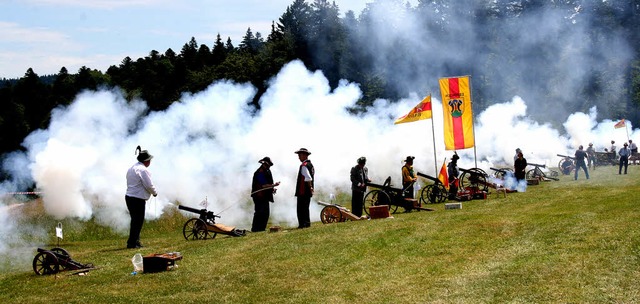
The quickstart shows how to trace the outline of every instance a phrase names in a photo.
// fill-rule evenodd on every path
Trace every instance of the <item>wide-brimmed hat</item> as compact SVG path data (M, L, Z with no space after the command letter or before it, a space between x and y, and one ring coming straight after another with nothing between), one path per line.
M407 156L405 160L405 162L413 161L415 158L414 156Z
M136 151L138 153L137 160L141 162L145 162L150 160L154 157L146 150L141 150L141 146L137 146Z
M308 155L309 155L312 153L305 148L301 148L293 153L297 154L304 153Z
M626 143L622 144L625 146L628 146L628 144Z
M359 158L358 157L357 162L359 164L365 164L366 162L366 157L363 156Z
M266 164L270 166L273 166L273 163L269 157L265 157L260 160L259 159L259 163L264 164Z

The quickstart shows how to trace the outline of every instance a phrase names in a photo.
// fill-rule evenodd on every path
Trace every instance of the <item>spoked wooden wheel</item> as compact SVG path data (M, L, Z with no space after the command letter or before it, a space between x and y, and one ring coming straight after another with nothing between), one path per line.
M33 268L34 272L38 275L43 275L54 274L60 271L58 260L54 253L50 251L43 251L38 253L35 257L33 261Z
M513 173L513 169L509 168L502 168L500 169L504 171L495 171L493 175L495 176L493 177L503 180L507 177L507 175L510 171L512 175Z
M461 176L460 179L461 186L463 190L469 187L477 189L481 191L487 191L488 187L486 180L486 173L481 169L477 168L473 168L465 171Z
M208 236L208 231L206 223L202 219L196 218L192 218L186 222L183 228L183 235L186 240L205 240ZM214 234L212 238L216 236Z
M60 263L60 259L66 260L67 261L71 259L70 255L65 249L57 247L53 248L50 251L55 253L56 254L59 261L59 269L60 271L64 271L66 268L66 264L64 263Z
M381 190L373 190L366 194L364 201L364 210L367 215L369 215L369 207L375 206L388 205L390 213L395 213L398 207L397 205L390 205L391 201L388 194Z
M343 221L342 216L342 214L339 209L335 206L325 206L322 210L320 216L321 220L323 224L339 222Z
M440 203L444 202L447 198L448 194L446 188L440 182L435 184L429 185L422 189L421 192L420 200L422 204L435 203Z
M527 180L532 179L537 179L544 178L545 176L541 169L537 168L535 168L526 172L526 178Z

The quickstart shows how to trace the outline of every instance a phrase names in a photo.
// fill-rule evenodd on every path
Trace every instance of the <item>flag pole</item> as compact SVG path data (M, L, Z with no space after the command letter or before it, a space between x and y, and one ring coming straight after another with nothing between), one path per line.
M432 115L431 113L432 129L432 137L433 143L434 163L434 169L435 174L438 174L438 170L437 166L438 166L436 151L435 140L435 132L433 110L433 100L431 100L431 109Z
M475 168L478 168L477 161L477 148L476 150L477 145L475 137L475 120L472 116L473 133L474 143L474 156ZM473 92L472 88L473 82L471 81L472 76L471 75L467 75L469 78L469 88L470 100L470 104L472 112L473 114L473 97L472 99Z
M626 119L625 120L625 127L627 138L627 143L629 140L629 135L627 126Z

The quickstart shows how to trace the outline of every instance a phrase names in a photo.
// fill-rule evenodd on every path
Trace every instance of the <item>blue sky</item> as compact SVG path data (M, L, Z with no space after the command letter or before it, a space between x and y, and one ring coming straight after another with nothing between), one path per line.
M193 37L201 44L212 45L218 32L225 41L229 36L236 47L249 26L254 33L260 32L265 39L269 35L272 22L278 19L293 0L189 0L185 1L155 0L0 0L0 78L20 78L30 66L39 75L56 74L63 65L73 74L82 66L105 71L110 65L118 65L125 56L135 59L146 56L153 50L163 53L169 48L177 52ZM342 13L352 10L358 15L371 0L335 0Z

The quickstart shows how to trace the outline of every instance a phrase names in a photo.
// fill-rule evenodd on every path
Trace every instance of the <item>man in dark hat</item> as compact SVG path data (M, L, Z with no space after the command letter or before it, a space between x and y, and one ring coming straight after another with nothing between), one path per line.
M295 195L297 198L297 215L299 224L298 229L310 227L310 221L309 208L312 195L313 197L314 187L314 176L315 172L312 164L308 157L311 154L305 147L293 152L299 155L298 156L301 163L299 168L297 177Z
M274 201L274 195L276 191L276 187L281 183L278 182L274 183L270 168L273 164L269 157L264 157L258 162L262 165L254 172L252 183L252 190L251 195L255 205L255 211L253 219L251 231L254 232L265 231L268 221L270 213L269 203Z
M151 175L147 168L148 168L153 157L147 150L141 150L139 145L136 150L138 153L137 160L139 161L129 168L126 175L127 187L125 198L126 204L131 217L129 237L127 243L127 248L138 248L142 247L140 240L140 233L144 222L145 208L146 201L152 196L157 196L157 191L151 179Z
M365 156L358 158L356 166L352 167L350 171L350 175L352 194L352 213L360 218L362 215L364 194L367 188L366 183L371 181L368 177L368 168L365 166L366 162Z
M459 177L459 169L457 165L457 160L458 162L459 157L455 151L454 154L451 159L451 160L447 166L448 177L449 187L449 199L456 199L457 197L459 182L458 175Z
M578 173L581 167L585 173L586 179L589 179L589 174L587 166L585 160L586 158L588 161L588 157L587 153L583 150L583 146L581 144L576 151L574 155L575 163L576 161L576 166L574 176L574 180L578 180Z
M417 180L417 178L412 165L415 158L414 156L406 156L405 163L401 169L402 173L403 197L413 199L414 197L414 185ZM413 208L413 204L406 201L404 201L402 206L405 210L405 212L410 212Z

